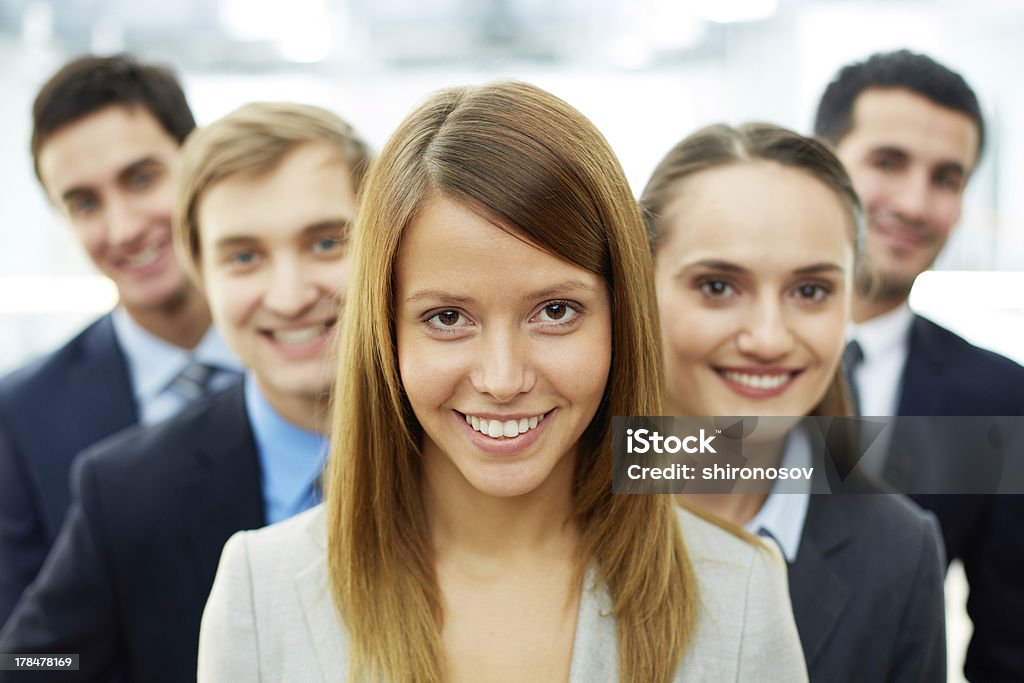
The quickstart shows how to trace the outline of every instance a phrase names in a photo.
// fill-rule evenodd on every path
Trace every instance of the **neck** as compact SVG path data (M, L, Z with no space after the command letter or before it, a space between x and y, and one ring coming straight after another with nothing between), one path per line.
M330 396L326 393L319 395L281 396L274 392L268 392L260 385L260 391L265 399L270 405L283 419L296 426L307 431L323 435L328 433L330 410L329 412Z
M188 349L194 348L202 339L211 324L211 318L206 302L198 290L189 285L186 291L182 292L181 296L159 307L151 308L138 308L125 303L125 311L141 327L155 336L178 347Z
M895 310L906 302L907 298L887 300L875 300L859 295L854 298L852 312L852 318L855 323L862 323L868 321Z
M679 501L739 526L743 526L753 519L763 506L769 495L767 492L737 492L721 494L680 494L676 496ZM748 441L743 444L743 454L749 462L759 467L777 466L781 460L785 443L785 437L761 441Z
M578 546L578 530L573 513L571 489L575 458L567 455L560 460L544 482L528 493L506 497L491 495L475 488L437 447L427 443L423 452L424 484L424 500L433 547L439 560L450 559L454 557L506 563L541 556L552 558L574 557Z

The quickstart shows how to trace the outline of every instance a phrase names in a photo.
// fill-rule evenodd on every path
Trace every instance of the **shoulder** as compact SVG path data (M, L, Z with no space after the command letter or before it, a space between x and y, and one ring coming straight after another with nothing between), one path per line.
M50 399L53 388L66 382L65 372L71 366L98 353L121 354L113 333L113 328L109 314L96 320L60 348L30 362L12 372L0 380L0 402L14 406L28 397L35 397L42 389Z
M114 434L91 446L79 456L79 467L92 471L117 471L121 477L126 468L139 470L139 475L145 475L145 470L155 466L162 470L187 466L189 462L185 455L201 446L203 435L216 430L218 438L226 441L245 433L248 427L240 385L235 385L189 406L176 416L153 425L135 425Z
M241 531L234 534L226 544L221 557L221 567L218 571L218 581L222 571L235 574L238 568L245 567L248 578L258 585L260 592L272 591L274 586L291 583L296 575L308 569L311 564L326 562L326 522L325 507L321 504L289 519L257 530Z
M806 670L790 604L785 563L778 549L753 537L744 538L728 531L680 507L678 514L682 535L697 579L698 616L690 651L684 663L683 673L691 678L709 677L742 680L753 677L765 681L806 681Z
M915 339L936 349L944 356L955 361L969 363L972 370L978 370L996 375L1007 375L1018 380L1024 378L1024 367L1009 358L989 350L976 346L952 331L922 316L915 315L912 331L912 344Z

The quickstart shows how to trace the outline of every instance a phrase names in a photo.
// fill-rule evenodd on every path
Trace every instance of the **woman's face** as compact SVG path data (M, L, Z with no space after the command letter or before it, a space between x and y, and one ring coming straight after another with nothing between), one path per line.
M759 160L702 171L683 180L663 215L664 238L656 259L656 281L665 357L670 410L677 415L759 415L804 416L820 401L836 372L844 343L844 329L848 314L854 255L849 217L836 193L806 172Z
M570 481L578 441L599 407L609 373L611 352L611 318L609 296L602 279L507 232L455 201L440 197L426 204L403 234L396 265L396 331L400 374L409 402L423 430L422 452L428 469L446 479L495 497L527 494L541 486L557 468Z

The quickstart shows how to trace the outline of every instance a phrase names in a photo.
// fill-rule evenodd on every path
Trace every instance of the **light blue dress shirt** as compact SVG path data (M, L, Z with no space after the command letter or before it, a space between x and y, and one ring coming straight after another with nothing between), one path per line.
M329 442L326 436L303 429L287 421L273 408L262 394L252 376L247 373L244 388L246 409L251 424L260 465L262 490L267 524L272 524L286 519L312 507L320 501L320 491L317 483L328 453Z
M140 424L149 425L174 416L192 401L172 388L172 382L190 363L198 362L218 369L209 382L210 391L217 391L237 382L243 371L241 363L227 347L218 332L211 326L198 345L191 350L178 347L150 333L133 320L122 307L118 306L113 312L112 321L116 338L125 356Z
M787 491L793 491L793 486L798 484L799 492L778 492L778 482L756 515L745 525L745 529L751 533L770 538L777 544L788 562L792 563L796 559L809 504L811 482L806 480L792 480L787 482ZM779 467L792 468L804 468L812 466L812 458L810 440L804 429L798 425L788 433Z

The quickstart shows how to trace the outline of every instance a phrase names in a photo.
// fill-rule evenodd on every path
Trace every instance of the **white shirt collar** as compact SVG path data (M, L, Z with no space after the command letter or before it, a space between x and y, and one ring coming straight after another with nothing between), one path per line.
M811 481L800 480L799 484L800 492L788 493L777 492L778 483L755 516L745 526L746 530L754 534L770 536L779 546L788 562L792 562L796 559L809 504ZM809 437L802 427L796 426L788 435L779 467L794 468L809 467L813 464ZM794 481L787 482L787 491L791 491L798 482Z
M211 325L198 345L192 349L185 349L174 345L150 333L131 318L121 305L112 312L112 321L116 337L125 355L136 401L142 404L164 391L173 379L191 362L198 362L222 369L241 371L242 366Z
M847 338L856 340L861 347L866 360L870 359L893 349L907 344L914 314L905 302L896 309L861 323L851 323L848 328Z

